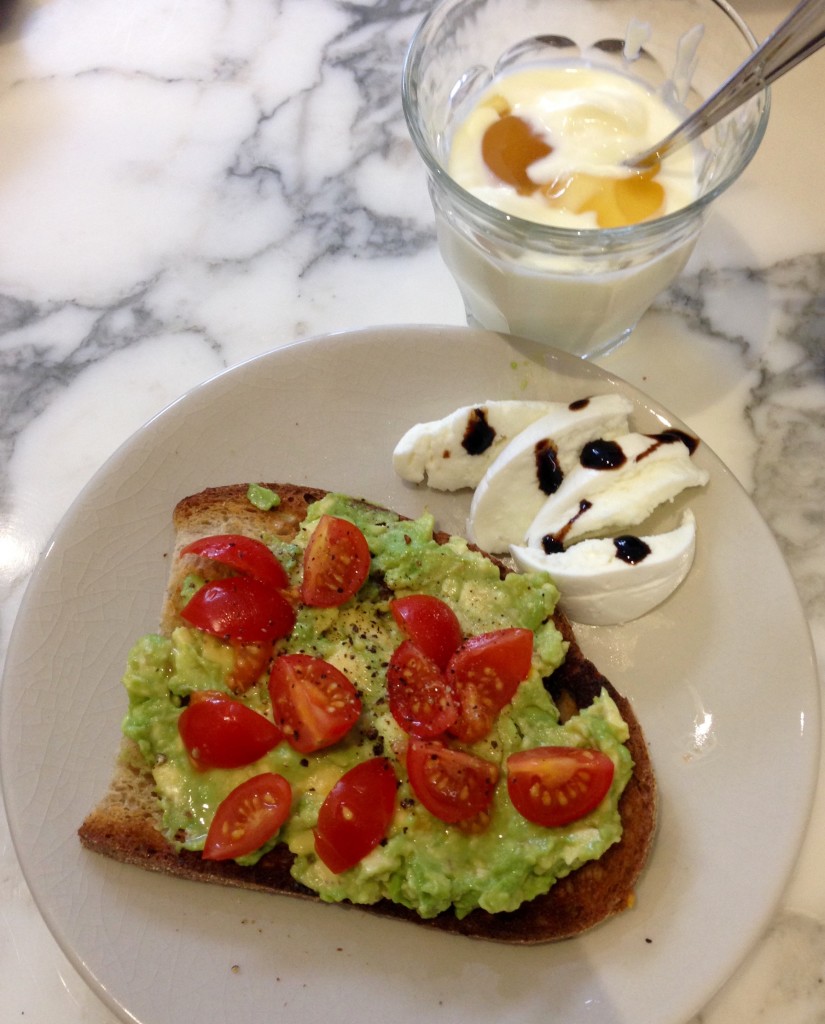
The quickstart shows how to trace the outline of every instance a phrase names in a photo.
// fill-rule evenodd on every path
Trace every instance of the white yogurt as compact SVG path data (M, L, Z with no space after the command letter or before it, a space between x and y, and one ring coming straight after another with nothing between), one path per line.
M599 215L590 208L578 213L567 201L592 185L585 177L564 192L564 201L549 200L545 192L560 191L550 183L575 173L603 178L609 189L629 172L621 166L622 159L657 141L677 122L677 115L643 84L617 72L582 65L546 65L496 79L452 136L448 165L450 177L487 206L499 209L508 216L494 223L443 187L431 187L441 255L458 283L470 321L490 329L539 341L586 357L604 353L626 337L653 300L681 272L691 253L702 223L699 214L662 221L662 216L690 204L697 194L697 173L690 146L666 158L655 180L664 197L651 221L617 231L608 243L597 229ZM528 195L495 176L482 155L482 137L504 108L522 119L553 149L526 169L533 188ZM582 232L565 238L542 235L550 227Z
M564 63L531 68L499 78L485 92L467 118L454 130L450 147L448 170L453 179L486 203L523 219L569 228L622 227L643 219L665 215L690 203L698 193L692 148L677 150L648 181L622 163L662 139L680 122L678 116L643 83L620 73L583 64ZM528 156L519 137L526 135L534 144L550 150L524 167L531 187L518 187L496 174L485 157L485 141L506 124L511 126L504 143L488 143L498 161L512 169ZM630 207L621 209L613 200L616 182ZM608 223L595 207L604 206ZM588 207L587 197L599 192Z

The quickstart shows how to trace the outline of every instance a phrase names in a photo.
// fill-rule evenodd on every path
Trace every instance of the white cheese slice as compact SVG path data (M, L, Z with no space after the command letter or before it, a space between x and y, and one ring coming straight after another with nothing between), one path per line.
M468 535L480 548L492 553L506 552L511 544L519 544L548 496L558 490L564 477L577 466L582 445L596 438L612 439L627 433L632 404L627 398L615 393L596 396L569 404L559 403L550 411L524 429L505 445L489 467L475 490L468 519Z
M619 458L613 468L593 468L580 464L568 474L557 492L546 500L527 530L525 546L548 550L543 540L549 537L565 548L582 537L615 533L641 523L660 505L671 500L686 488L705 485L710 475L693 462L689 447L680 440L659 440L679 435L651 435L631 433L606 443L618 447Z
M449 491L477 485L492 462L508 441L532 423L559 405L566 408L562 403L520 400L489 400L474 405L461 407L442 419L418 424L409 429L395 446L392 459L394 470L405 480L416 483L426 480L431 488Z
M548 554L537 548L512 546L511 553L520 571L544 570L552 576L560 591L560 606L572 621L590 625L611 625L623 623L644 615L660 604L676 590L688 573L694 560L696 541L695 517L690 510L686 510L678 527L671 531L637 539L649 552L634 564L619 557L616 540L605 538L583 540L560 552Z

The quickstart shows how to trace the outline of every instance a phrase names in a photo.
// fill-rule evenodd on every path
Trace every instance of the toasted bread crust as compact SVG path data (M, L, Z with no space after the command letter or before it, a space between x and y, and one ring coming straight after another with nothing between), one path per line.
M558 612L555 623L570 645L565 663L555 671L548 684L564 716L590 704L604 687L611 695L629 728L628 747L636 767L618 805L623 823L623 838L602 855L555 883L549 892L526 903L513 912L493 914L477 909L459 921L451 911L424 921L415 912L386 900L357 909L470 937L524 944L553 941L574 936L632 905L635 883L646 862L656 827L656 788L653 770L642 730L629 703L580 651L570 623ZM190 879L317 900L316 895L290 877L291 853L281 844L252 867L203 860L198 853L174 851L157 828L159 813L151 775L133 744L125 739L108 793L81 825L78 836L86 848L129 864ZM174 508L175 552L196 537L224 531L292 539L305 515L307 506L327 493L319 489L267 483L282 499L273 511L261 511L248 502L246 485L211 488L184 499ZM168 632L175 620L170 597L179 582L178 561L175 557L162 613L161 629ZM435 538L443 543L448 535L439 533ZM508 570L493 558L502 573Z

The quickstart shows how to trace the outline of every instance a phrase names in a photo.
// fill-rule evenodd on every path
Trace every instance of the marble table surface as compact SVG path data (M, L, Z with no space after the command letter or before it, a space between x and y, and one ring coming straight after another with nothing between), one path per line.
M399 74L406 42L429 4L424 0L111 0L0 0L0 652L5 651L25 584L51 533L79 490L117 446L168 403L217 372L281 344L330 331L393 323L463 323L463 306L436 250L423 170L408 138L400 107ZM825 654L825 188L825 53L812 58L774 87L771 119L762 148L739 182L719 202L686 271L648 313L625 346L599 361L687 421L731 468L770 525L799 588L821 665ZM710 1024L825 1021L825 792L820 792L794 874L769 929L731 979L695 1019ZM23 881L4 815L0 817L0 1022L111 1024L114 1019L75 971L48 932ZM790 7L788 0L740 0L739 9L761 38Z

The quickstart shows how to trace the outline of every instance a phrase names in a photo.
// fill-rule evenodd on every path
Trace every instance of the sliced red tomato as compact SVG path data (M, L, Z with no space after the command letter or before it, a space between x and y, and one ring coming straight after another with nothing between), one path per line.
M512 754L507 760L507 782L510 798L517 811L529 821L547 827L563 826L584 817L601 803L611 786L614 774L613 761L599 750L550 746L531 749Z
M295 624L295 611L287 599L278 591L252 578L240 576L212 581L199 588L181 611L182 618L192 625L223 639L245 643L258 643L275 640L287 636Z
M459 709L445 675L434 661L430 658L412 641L406 639L393 653L387 669L388 700L391 713L404 731L419 738L430 738L441 735L457 720Z
M332 788L321 807L315 832L315 850L326 866L336 875L357 864L385 838L394 813L398 781L390 761L385 758L372 758L347 771Z
M259 644L232 644L233 656L233 666L227 681L230 688L237 694L243 694L260 679L267 667L273 651L272 641Z
M271 721L241 702L216 692L195 695L179 717L178 727L181 738L194 765L201 770L213 768L231 769L253 763L283 740L283 734Z
M299 653L276 657L270 674L269 687L274 719L293 748L303 753L309 753L333 744L343 737L357 720L361 711L361 701L354 686L344 674L334 666L322 659Z
M472 743L484 738L490 731L501 709L512 700L520 682L529 674L532 660L533 634L529 629L509 628L475 636L465 640L450 660L447 675L461 708L460 715L448 732L463 742Z
M183 548L181 554L192 554L207 558L234 569L277 589L287 588L289 582L286 571L269 547L261 541L238 534L221 534L198 539Z
M290 812L292 796L291 787L284 777L275 773L262 773L247 780L234 789L219 805L209 829L202 855L206 860L224 860L237 858L254 852L275 836L286 820Z
M370 565L370 553L366 539L358 527L346 520L324 514L320 519L311 536L304 554L301 599L305 604L315 607L333 607L344 603L358 591L368 576Z
M467 752L451 749L436 741L427 741L411 738L408 747L406 762L410 783L417 798L430 813L446 823L458 823L475 817L489 808L499 774L497 765Z
M397 624L416 645L444 671L450 658L462 641L462 631L457 616L450 606L438 598L430 595L417 594L391 600L390 609Z

